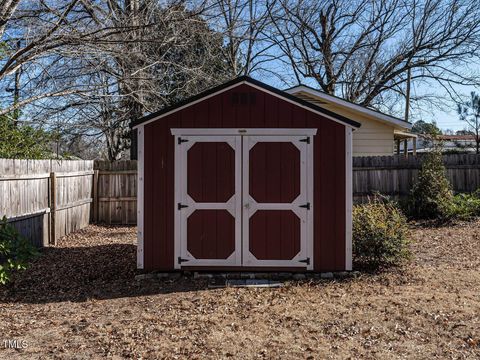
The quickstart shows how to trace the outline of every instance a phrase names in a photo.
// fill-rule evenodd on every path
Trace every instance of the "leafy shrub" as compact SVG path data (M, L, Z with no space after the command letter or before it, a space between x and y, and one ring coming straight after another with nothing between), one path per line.
M424 160L416 182L413 186L411 193L411 198L409 204L409 214L413 217L419 219L432 219L445 220L451 212L451 206L453 198L453 194L450 183L446 177L442 156L440 151L435 151L427 154Z
M372 269L377 269L382 267L395 266L399 265L410 257L408 230L407 221L405 216L393 202L377 199L379 198L375 198L367 203L354 206L353 211L353 244L354 262L357 267Z
M6 216L0 222L0 284L5 284L9 281L12 271L25 269L29 260L38 254L38 252L36 248L22 236L21 236L15 228L7 223Z
M454 196L450 209L450 218L462 220L471 220L476 217L480 217L480 189L475 192L471 194L459 194Z

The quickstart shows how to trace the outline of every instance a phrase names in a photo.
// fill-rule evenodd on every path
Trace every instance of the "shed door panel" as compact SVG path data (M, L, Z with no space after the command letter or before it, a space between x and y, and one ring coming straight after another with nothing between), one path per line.
M180 223L178 228L180 239L180 256L177 260L177 266L181 264L191 266L205 265L232 266L241 264L241 248L240 244L241 224L241 198L240 194L241 184L241 138L237 136L183 136L177 138L177 150L180 172L178 178L180 183L176 184L178 202L176 210L180 212Z
M311 268L310 259L307 255L309 238L308 225L309 212L313 211L312 204L308 191L309 177L310 173L307 168L307 160L308 144L305 136L245 136L243 146L243 266L275 266L304 267Z

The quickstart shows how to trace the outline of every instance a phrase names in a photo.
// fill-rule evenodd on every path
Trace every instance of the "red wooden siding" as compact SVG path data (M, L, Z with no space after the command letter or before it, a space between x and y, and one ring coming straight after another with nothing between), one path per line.
M316 271L326 271L343 270L345 266L345 126L337 123L248 85L240 85L235 88L185 108L158 120L145 125L144 152L144 176L145 180L144 203L144 269L149 270L174 270L174 138L170 131L171 128L271 128L318 128L314 141L314 265ZM241 100L243 92L247 100L232 104L234 92Z

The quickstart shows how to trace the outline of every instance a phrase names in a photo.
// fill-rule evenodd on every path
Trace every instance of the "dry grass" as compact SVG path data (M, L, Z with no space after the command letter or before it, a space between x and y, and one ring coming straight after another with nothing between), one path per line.
M433 229L413 228L415 258L408 269L375 276L366 274L354 280L293 283L281 289L207 289L205 282L189 279L172 281L146 280L140 282L133 280L135 263L134 228L92 227L63 239L57 248L49 249L25 272L17 276L11 286L0 290L0 358L98 358L108 356L114 358L281 358L356 358L472 359L480 358L480 222ZM25 339L29 346L22 350L3 349L5 339Z

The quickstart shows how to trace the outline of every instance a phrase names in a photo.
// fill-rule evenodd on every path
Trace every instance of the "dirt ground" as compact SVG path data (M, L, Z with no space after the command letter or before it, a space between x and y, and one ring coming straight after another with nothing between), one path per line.
M362 275L355 279L293 282L280 289L247 289L243 288L209 289L205 281L182 278L178 280L135 280L135 228L92 226L62 239L58 247L50 248L26 271L16 276L11 285L0 289L0 358L82 359L99 358L222 358L391 359L480 359L480 222L431 229L418 227L412 230L415 258L407 269L376 275ZM26 348L14 350L5 348L5 340L24 340Z

